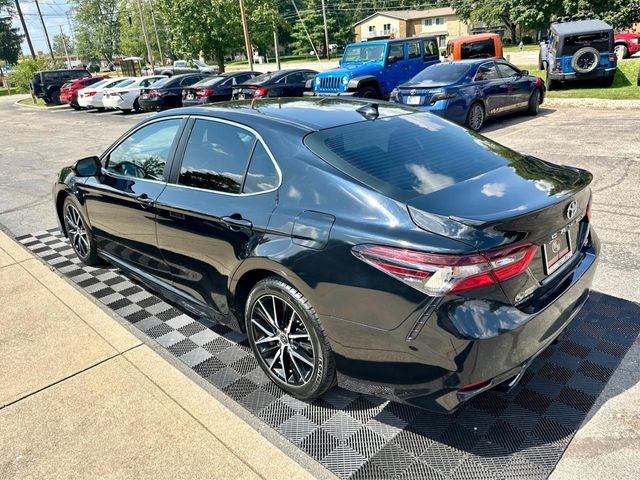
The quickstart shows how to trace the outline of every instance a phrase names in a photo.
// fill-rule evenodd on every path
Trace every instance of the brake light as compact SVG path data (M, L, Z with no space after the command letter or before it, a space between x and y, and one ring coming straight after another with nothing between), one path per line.
M91 97L95 95L96 95L97 91L90 91L85 93L85 96Z
M257 98L265 96L268 92L268 89L263 87L257 87L255 90L253 97L253 98Z
M467 392L479 389L485 387L490 384L491 380L486 380L472 384L467 385L462 387L458 389L458 392Z
M536 84L539 88L540 87L543 85L543 81L541 77L536 77Z
M456 96L456 92L437 92L432 95L432 96L430 100L430 104L432 105L441 100L446 100L454 98Z
M205 97L213 95L216 92L212 89L201 89L195 91L196 96L201 97Z
M148 94L149 94L149 97L157 97L161 96L161 93L157 90L150 90Z
M556 59L554 63L553 71L556 73L561 73L562 71L562 60L560 59Z
M538 248L530 243L506 247L477 254L461 255L436 254L385 246L367 245L356 246L351 250L356 257L408 285L432 296L439 296L471 290L498 283L518 275L526 270Z

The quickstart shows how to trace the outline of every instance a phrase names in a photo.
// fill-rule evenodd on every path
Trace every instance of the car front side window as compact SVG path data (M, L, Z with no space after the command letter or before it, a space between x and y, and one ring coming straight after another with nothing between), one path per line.
M181 124L182 119L169 119L152 123L137 130L124 140L109 153L105 168L109 172L128 177L160 181L166 181L165 172L165 166L170 154L172 146Z
M486 63L480 66L478 69L474 79L476 81L482 81L502 79L494 62L490 63Z
M241 192L244 175L257 138L245 129L221 122L197 119L194 124L184 154L183 160L178 179L178 184L219 192L237 194Z

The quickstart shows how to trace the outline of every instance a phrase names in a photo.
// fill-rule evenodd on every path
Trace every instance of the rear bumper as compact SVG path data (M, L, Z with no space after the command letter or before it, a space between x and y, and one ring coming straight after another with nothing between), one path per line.
M574 81L598 79L610 78L615 76L617 68L612 66L611 68L601 69L597 69L592 72L587 74L573 73L550 73L548 77L552 80L563 81Z
M303 96L309 96L328 97L332 97L345 96L352 97L357 93L353 91L341 92L321 92L309 91L305 91L304 93L303 91Z
M577 259L557 282L553 295L543 308L531 314L512 306L484 300L456 301L437 309L435 314L429 313L422 330L414 340L407 341L407 336L414 325L402 325L395 331L381 332L365 327L354 334L369 338L385 335L385 352L378 351L369 361L364 353L360 359L353 359L361 352L345 350L344 345L336 345L339 384L348 389L372 394L438 412L450 412L480 393L506 383L512 388L534 359L564 331L586 302L597 266L600 246L596 234L592 232L588 244L582 248ZM471 320L487 326L476 338L461 334L458 326ZM457 391L462 387L486 381L476 389L464 392ZM335 318L326 320L329 333L334 327Z

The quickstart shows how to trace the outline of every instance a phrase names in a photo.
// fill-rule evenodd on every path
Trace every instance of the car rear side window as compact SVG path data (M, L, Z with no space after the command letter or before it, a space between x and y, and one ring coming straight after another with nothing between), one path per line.
M105 167L107 171L123 176L161 181L165 181L164 169L170 154L173 143L182 121L181 119L170 119L152 123L137 130L123 141L110 152Z
M255 193L272 190L276 188L278 184L278 173L274 164L266 149L261 142L257 142L253 153L251 159L244 183L243 189L243 193Z
M420 58L420 43L416 41L414 42L409 42L407 43L408 51L408 59Z
M480 66L477 71L474 80L478 81L497 80L502 78L494 62L486 63Z
M424 60L432 60L434 56L439 58L439 49L435 39L423 40L423 56Z
M416 113L369 121L365 121L333 128L309 134L304 141L310 150L338 169L384 194L401 201L417 196L430 193L477 176L507 164L505 157L517 154L484 138L449 124L427 113Z
M221 122L204 120L196 120L187 143L179 176L178 184L220 192L238 194L241 190L243 179L251 153L257 138L247 130Z
M462 43L461 48L461 59L484 58L493 57L496 55L495 46L493 39L492 39Z

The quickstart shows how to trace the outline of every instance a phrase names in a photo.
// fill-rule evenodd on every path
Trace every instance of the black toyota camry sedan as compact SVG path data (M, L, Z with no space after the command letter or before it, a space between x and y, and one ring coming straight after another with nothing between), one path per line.
M274 99L188 108L154 115L128 131L99 157L88 157L61 171L53 191L60 224L80 259L89 266L107 260L185 308L246 333L257 360L271 380L297 398L313 399L336 384L437 411L450 411L477 394L494 387L514 387L534 358L559 336L587 300L599 253L599 241L590 224L591 173L517 153L432 114L393 104L340 99Z

